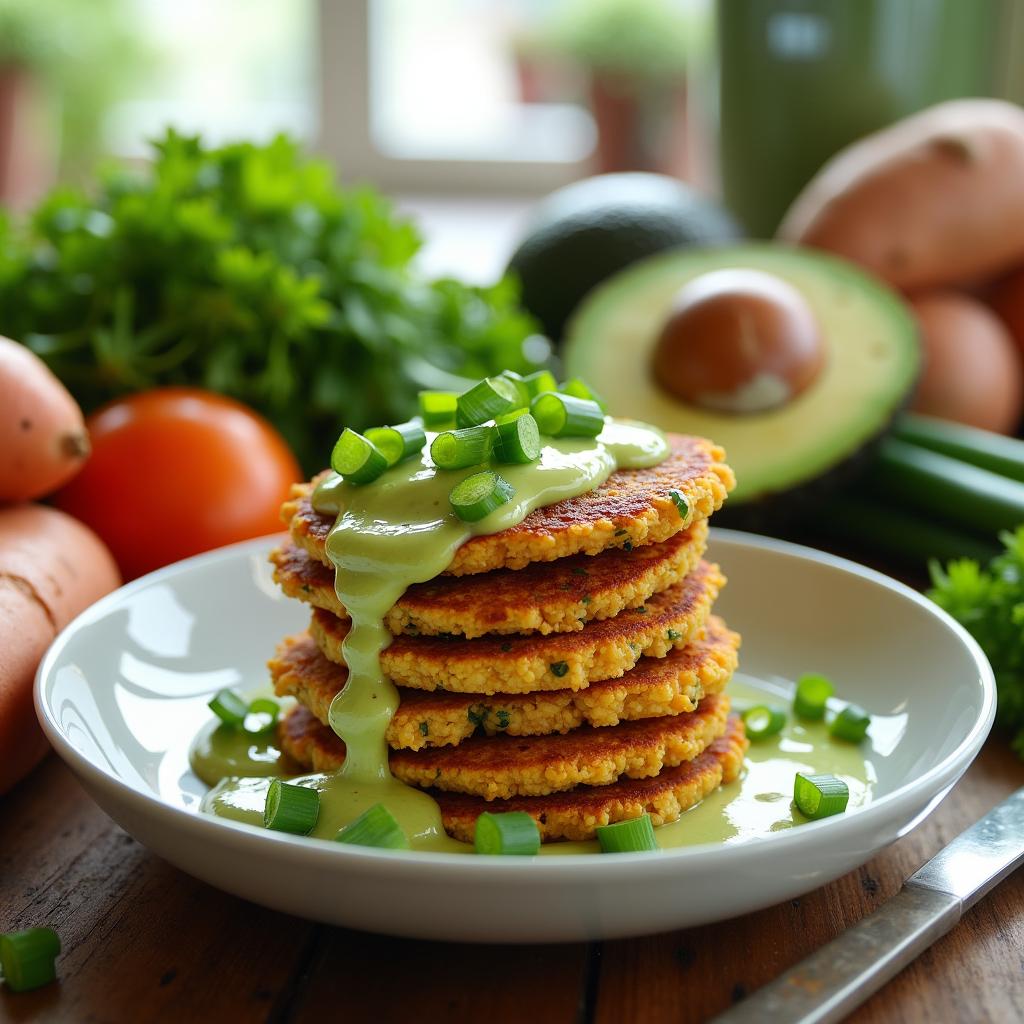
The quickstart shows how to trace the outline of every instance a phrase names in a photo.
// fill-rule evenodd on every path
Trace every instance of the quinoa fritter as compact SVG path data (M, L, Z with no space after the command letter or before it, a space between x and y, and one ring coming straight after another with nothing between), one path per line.
M722 785L737 779L748 743L738 716L729 716L724 733L697 756L674 767L665 768L656 776L640 779L623 779L605 786L578 786L568 791L540 797L522 797L499 801L437 790L427 790L439 805L445 829L452 837L472 844L476 818L483 812L526 811L537 823L544 842L593 839L598 826L650 813L655 826L678 819L679 815ZM306 770L333 771L343 758L343 743L305 708L298 708L281 723L281 747Z
M549 561L577 554L593 555L610 548L638 547L663 541L720 508L736 481L722 448L703 438L669 434L668 439L672 450L668 458L654 468L617 470L599 487L583 495L537 509L516 526L494 534L474 536L459 548L446 574L461 576L501 569L520 569L533 562ZM310 498L319 477L308 483L296 484L280 512L296 544L329 567L325 544L335 517L314 511ZM686 503L687 511L683 517L670 494L676 490Z
M654 594L673 586L697 565L706 547L707 523L701 521L665 541L630 552L614 549L594 558L575 556L547 565L533 565L517 571L501 570L464 579L443 576L409 587L385 617L385 625L395 635L462 635L469 639L488 634L572 632L580 630L587 622L611 618L625 608L638 607ZM271 552L275 580L285 593L341 615L343 609L334 591L333 573L291 544Z
M439 791L429 791L440 807L444 828L453 838L469 843L473 842L477 816L484 812L525 811L537 822L543 842L562 840L581 841L594 839L599 826L650 814L655 827L677 820L683 812L696 805L720 786L736 781L742 769L745 752L749 745L739 716L729 715L724 733L695 758L660 772L657 776L640 779L623 779L602 787L579 786L567 792L537 797L520 797L505 801L488 801L478 797Z
M401 702L387 729L386 739L391 748L411 750L457 744L476 734L517 736L563 734L584 724L598 727L615 726L618 722L692 712L703 697L720 692L736 669L739 638L719 619L711 616L704 636L660 659L642 658L636 667L618 679L605 680L575 693L569 690L527 694L497 694L491 697L410 690L401 691ZM347 679L346 669L327 660L307 633L286 639L268 665L277 696L293 696L326 725L331 703Z
M583 631L528 636L482 637L471 640L455 637L397 637L381 654L382 671L401 687L478 694L508 694L558 690L578 690L595 681L619 677L634 666L643 655L659 659L672 650L684 646L698 635L725 581L717 565L702 562L678 584L648 599L642 607L621 612L616 617L589 623ZM313 613L309 632L328 659L343 665L342 645L350 622L318 608Z
M565 735L522 737L475 737L453 747L426 748L418 751L391 750L388 761L393 775L407 784L466 793L491 801L519 796L539 796L567 790L577 785L603 786L621 777L644 778L694 758L723 733L730 703L723 693L704 698L693 713L621 723L614 728L581 727ZM315 747L322 760L317 771L336 771L344 759L344 743L335 736L336 744ZM283 719L282 742L291 734L290 718L304 712L317 721L307 710L297 706Z

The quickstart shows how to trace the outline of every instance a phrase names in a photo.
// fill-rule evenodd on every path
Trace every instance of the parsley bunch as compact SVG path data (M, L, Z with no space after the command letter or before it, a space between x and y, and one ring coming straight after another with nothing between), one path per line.
M976 639L989 659L995 672L998 691L997 721L1010 732L1015 751L1024 758L1024 525L1012 533L1003 533L1000 537L1006 551L993 558L986 569L972 559L961 559L950 562L944 571L936 562L931 565L932 587L928 596L961 623Z
M447 386L446 373L478 378L507 368L527 372L535 368L522 349L535 324L518 308L516 288L508 281L481 290L450 280L426 281L412 263L421 241L411 224L395 216L386 200L369 188L338 188L331 166L304 157L295 143L282 136L265 146L242 143L211 150L195 139L171 132L155 145L154 162L139 174L116 169L102 175L94 195L60 188L43 201L25 225L0 215L0 333L24 342L45 360L87 411L122 393L171 384L198 386L229 394L259 410L281 430L308 472L324 466L341 422L356 427L402 420L413 412L418 388Z

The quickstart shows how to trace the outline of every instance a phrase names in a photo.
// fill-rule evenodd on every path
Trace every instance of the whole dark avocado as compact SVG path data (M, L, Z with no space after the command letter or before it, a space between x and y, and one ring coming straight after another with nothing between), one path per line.
M741 230L725 209L701 196L677 179L657 174L636 172L600 175L576 182L552 193L537 206L525 236L511 258L508 269L522 281L522 304L541 322L549 339L560 341L571 313L591 290L612 275L640 259L670 248L715 244L740 238Z

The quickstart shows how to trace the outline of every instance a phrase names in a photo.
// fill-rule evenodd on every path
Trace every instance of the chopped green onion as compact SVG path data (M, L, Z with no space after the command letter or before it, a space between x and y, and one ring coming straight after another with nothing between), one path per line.
M794 788L794 801L799 811L807 818L815 820L841 813L846 810L849 798L849 789L844 781L831 774L807 774L798 772L795 777Z
M499 376L511 382L515 386L517 394L516 407L528 407L532 396L523 377L514 371L504 370Z
M496 473L488 470L468 476L457 484L450 493L450 502L459 518L467 522L477 522L511 500L514 490L510 484Z
M490 377L483 380L457 398L456 422L459 427L469 427L484 423L519 406L519 389L517 383L503 377Z
M455 393L439 391L419 391L419 409L425 427L431 429L446 429L455 425L455 421L458 397Z
M541 433L555 437L596 437L604 427L604 415L597 403L593 401L546 391L532 400L530 411L537 421Z
M834 693L834 689L830 681L823 676L814 674L806 674L800 678L797 684L793 705L796 715L804 720L818 721L824 718L827 700Z
M540 370L525 376L523 379L531 399L544 392L556 392L558 389L557 381L554 375L548 370Z
M221 721L230 726L242 726L250 706L236 693L230 689L222 689L208 702L208 706Z
M264 812L264 826L270 829L298 835L307 835L316 824L319 813L319 794L315 789L283 782L279 779L274 779L270 784L267 795Z
M0 971L6 984L12 991L19 992L35 989L54 981L56 977L55 960L61 951L60 939L53 929L46 927L36 927L0 935Z
M388 460L379 449L364 436L346 427L335 445L331 457L331 467L347 481L357 484L366 484L378 478L389 466Z
M747 736L753 740L765 739L778 734L784 726L786 721L786 714L780 708L763 705L758 705L745 710L742 715Z
M260 733L268 731L276 724L280 711L280 705L274 700L267 698L261 698L253 701L248 705L247 716L260 716L260 724L252 729L246 721L246 730L253 732Z
M841 710L833 720L830 726L830 734L834 737L853 743L861 743L865 737L871 722L870 715L862 708L854 704L849 704Z
M586 383L579 378L573 378L564 382L559 386L558 391L563 394L596 402L604 413L607 411L607 404L603 398L597 393L592 390Z
M675 505L681 518L685 520L689 512L689 504L687 498L678 490L674 489L669 491L669 496Z
M420 452L427 441L422 421L412 420L398 425L367 429L365 436L385 457L389 466L393 466Z
M372 806L358 817L340 830L335 838L340 843L390 849L410 849L407 837L392 814L381 802Z
M451 470L484 464L489 460L494 447L496 436L495 428L491 426L477 426L439 434L432 443L430 450L431 459L438 468Z
M540 851L541 837L536 821L526 812L513 812L497 813L483 812L477 817L474 838L476 853L487 855L535 855Z
M501 462L525 464L533 462L538 459L541 449L540 435L537 423L533 416L524 410L501 417L497 425L497 436L496 455Z
M638 817L607 825L597 827L596 832L603 853L619 853L653 851L658 849L650 814L645 813Z

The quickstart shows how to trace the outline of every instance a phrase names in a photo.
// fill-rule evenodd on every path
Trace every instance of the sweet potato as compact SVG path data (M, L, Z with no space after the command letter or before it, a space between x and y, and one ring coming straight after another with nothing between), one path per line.
M1020 350L1024 353L1024 266L1013 271L997 283L989 297L991 305L1009 330Z
M999 100L971 99L942 103L855 143L828 161L794 202L777 233L784 240L829 250L868 268L897 288L908 290L969 283L1003 272L1024 259L1024 109Z
M913 298L911 305L920 326L925 357L924 370L911 406L915 411L1001 433L1011 433L1019 424L1024 406L1024 360L1006 328L992 311L976 299L950 291L938 291Z
M0 753L0 795L9 789L42 757L48 747L33 713L32 686L38 662L55 635L81 611L121 583L112 555L90 529L66 514L44 506L18 505L0 509Z
M49 494L66 482L79 470L89 452L89 441L81 410L64 386L42 361L25 347L0 336L0 502L26 501Z

